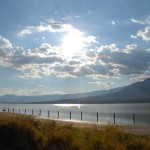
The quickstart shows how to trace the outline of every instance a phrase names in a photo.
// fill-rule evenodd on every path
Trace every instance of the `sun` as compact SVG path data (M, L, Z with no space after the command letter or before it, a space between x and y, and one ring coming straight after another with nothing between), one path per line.
M84 41L83 33L77 30L78 31L74 30L76 31L71 31L66 35L64 37L62 41L62 51L63 55L65 55L67 57L71 57L75 55L75 53L81 52L79 51L82 50L84 47L85 46Z

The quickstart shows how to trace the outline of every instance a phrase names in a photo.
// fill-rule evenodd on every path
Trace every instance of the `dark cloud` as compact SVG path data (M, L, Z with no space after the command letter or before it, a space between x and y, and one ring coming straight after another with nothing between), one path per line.
M72 71L73 73L76 67L67 65L62 66L64 65L58 65L54 67L54 70L57 72L66 72L72 74Z
M109 64L109 63L121 65L114 68L118 68L120 73L126 75L135 74L139 74L147 70L149 66L150 58L150 52L147 51L143 49L138 48L134 48L136 49L134 50L129 53L125 53L120 51L116 52L112 52L109 50L104 50L99 53L99 59L100 59L106 63ZM124 67L119 67L122 66ZM114 67L113 65L112 67Z
M75 60L71 60L70 62L69 60L69 65L77 65L82 64L82 62Z
M62 29L62 25L60 24L54 23L50 23L50 26L55 30L61 30Z

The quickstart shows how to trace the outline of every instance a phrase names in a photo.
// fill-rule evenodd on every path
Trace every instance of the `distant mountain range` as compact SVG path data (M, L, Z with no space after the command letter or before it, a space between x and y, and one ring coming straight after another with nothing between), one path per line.
M150 78L147 79L141 82L137 82L132 84L128 86L121 87L109 90L96 91L92 92L84 93L71 94L61 95L57 94L53 95L31 96L21 96L9 95L1 96L0 98L0 102L3 103L85 103L89 104L104 103L149 103L150 101Z

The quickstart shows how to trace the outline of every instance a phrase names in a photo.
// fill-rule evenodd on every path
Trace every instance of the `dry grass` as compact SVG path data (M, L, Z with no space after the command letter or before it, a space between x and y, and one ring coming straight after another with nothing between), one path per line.
M132 135L128 133L123 132L116 127L110 126L106 126L103 130L99 130L95 127L91 128L74 128L71 124L60 126L55 121L35 119L34 117L30 116L16 115L10 114L8 115L0 112L0 149L6 146L9 148L16 150L73 150L150 150L150 137Z

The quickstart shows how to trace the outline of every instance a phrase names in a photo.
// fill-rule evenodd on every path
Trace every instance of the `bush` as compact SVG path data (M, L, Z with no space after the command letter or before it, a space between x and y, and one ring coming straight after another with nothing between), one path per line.
M96 128L75 128L70 125L66 126L62 126L58 124L54 121L46 120L40 120L30 116L17 115L2 113L0 113L0 144L1 148L6 146L12 149L17 150L150 150L150 137L144 137L140 136L132 135L128 133L125 133L119 130L115 127L111 126L104 127L101 131Z

